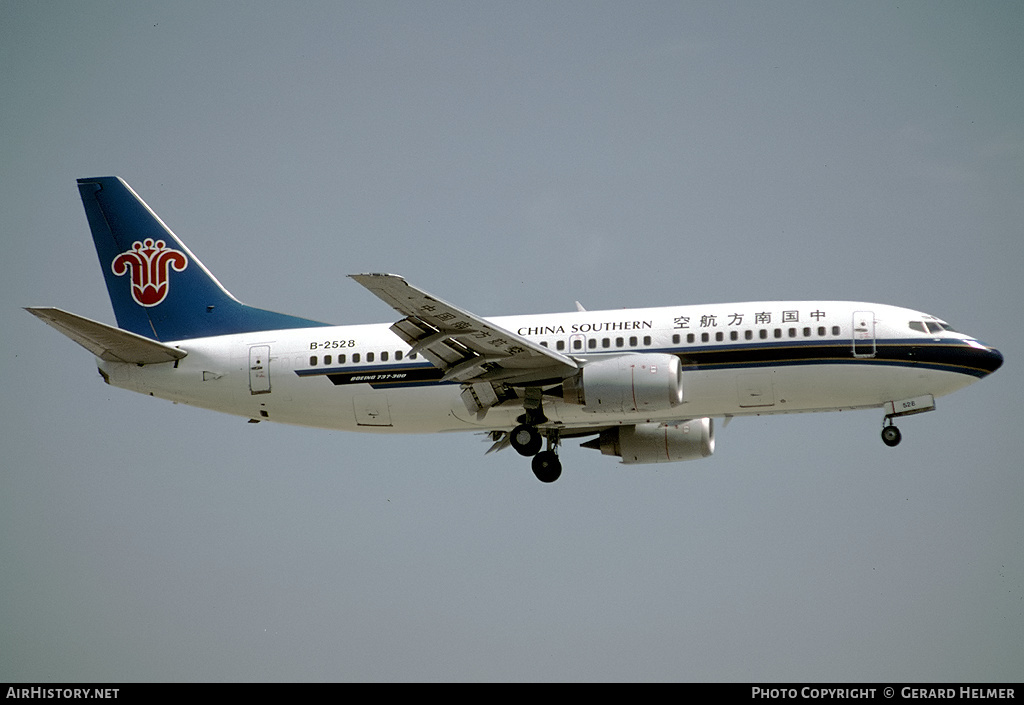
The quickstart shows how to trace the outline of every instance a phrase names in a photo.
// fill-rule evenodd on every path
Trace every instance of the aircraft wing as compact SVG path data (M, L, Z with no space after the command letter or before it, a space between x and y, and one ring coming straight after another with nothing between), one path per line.
M133 333L55 308L47 307L31 307L24 309L100 358L107 361L143 364L170 362L186 357L187 353L182 350Z
M547 383L554 384L575 373L578 367L575 361L444 301L410 284L401 276L390 274L358 274L349 276L406 317L391 326L391 330L412 347L411 352L420 353L444 372L443 381L456 381L480 391L487 385L538 386Z

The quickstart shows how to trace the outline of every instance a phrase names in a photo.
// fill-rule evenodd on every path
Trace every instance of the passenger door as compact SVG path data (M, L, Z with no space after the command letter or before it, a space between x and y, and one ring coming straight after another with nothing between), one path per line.
M250 346L249 357L249 373L250 391L252 395L271 393L270 366L270 345L265 345Z
M874 357L876 353L875 324L873 312L869 311L858 311L853 314L853 357Z

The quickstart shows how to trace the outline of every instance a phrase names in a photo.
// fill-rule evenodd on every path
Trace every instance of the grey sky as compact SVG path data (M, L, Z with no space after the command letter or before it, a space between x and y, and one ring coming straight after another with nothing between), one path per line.
M0 681L300 680L676 680L1017 681L1024 665L1024 534L1019 416L1024 195L1024 6L1017 2L687 3L0 2L0 209L6 254L0 261L0 362L5 380L0 512ZM392 311L343 275L388 270L482 315L571 310L576 299L593 308L770 299L854 299L903 305L932 313L1002 349L1007 361L998 373L902 423L903 445L889 450L878 439L882 412L742 418L719 430L716 456L699 462L631 468L567 442L562 480L545 487L512 451L484 457L487 443L473 435L381 437L258 424L103 386L89 355L21 310L25 305L53 305L114 322L73 179L109 174L124 177L237 297L250 304L339 323L392 321Z

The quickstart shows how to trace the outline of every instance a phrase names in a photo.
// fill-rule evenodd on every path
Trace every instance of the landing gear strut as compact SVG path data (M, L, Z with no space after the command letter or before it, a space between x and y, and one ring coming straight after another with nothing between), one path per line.
M886 417L886 423L883 427L881 433L883 443L890 447L894 447L900 443L901 439L901 433L897 427L893 425L891 417Z

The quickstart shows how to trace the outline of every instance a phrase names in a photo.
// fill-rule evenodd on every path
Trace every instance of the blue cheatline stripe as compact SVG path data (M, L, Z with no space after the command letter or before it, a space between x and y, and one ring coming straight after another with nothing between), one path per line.
M684 363L684 370L735 370L790 366L835 364L910 367L937 370L983 378L1000 366L1001 359L989 352L958 342L878 340L874 357L853 357L851 342L795 341L789 344L761 343L756 344L634 350L619 350L615 352L654 352L678 355ZM295 370L299 377L327 377L334 385L367 384L377 388L422 386L438 384L443 373L440 369L422 363L417 365L349 365Z

